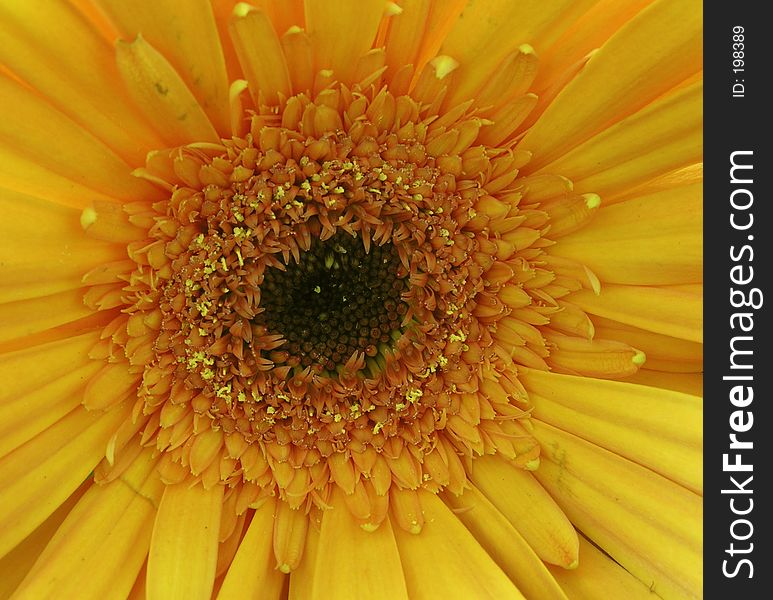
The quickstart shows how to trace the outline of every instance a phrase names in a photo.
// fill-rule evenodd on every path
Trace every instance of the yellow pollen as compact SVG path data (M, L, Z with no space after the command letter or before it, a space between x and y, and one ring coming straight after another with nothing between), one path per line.
M590 209L594 209L599 207L601 203L601 199L599 195L592 193L582 195L585 200L586 207Z
M538 468L540 464L540 458L538 457L534 459L533 459L524 464L524 469L530 471L536 471Z
M646 357L645 353L641 351L637 351L635 355L633 356L632 360L633 364L638 365L636 366L641 367L646 361Z
M83 229L86 230L97 221L97 211L92 207L90 206L83 210L80 219L80 223Z
M236 249L236 253L239 265L241 266L245 265L244 264L243 258L239 249Z
M459 67L459 63L455 59L447 55L440 55L433 59L430 63L435 68L435 76L440 80L444 79L449 74Z
M391 1L386 3L383 15L387 17L395 16L401 14L403 11L402 7Z
M423 395L423 391L419 389L413 388L406 392L405 397L410 403L414 403L418 401Z

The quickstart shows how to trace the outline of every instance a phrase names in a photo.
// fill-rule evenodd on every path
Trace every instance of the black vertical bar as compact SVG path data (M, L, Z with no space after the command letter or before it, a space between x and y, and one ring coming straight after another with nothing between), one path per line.
M770 148L770 88L773 33L763 13L767 3L744 0L704 3L704 135L705 185L704 192L705 358L704 471L705 475L704 560L704 598L770 598L773 591L768 564L772 539L767 513L771 510L770 466L773 461L770 382L773 365L765 349L772 334L769 314L773 299L770 290L771 251L770 180L773 175Z

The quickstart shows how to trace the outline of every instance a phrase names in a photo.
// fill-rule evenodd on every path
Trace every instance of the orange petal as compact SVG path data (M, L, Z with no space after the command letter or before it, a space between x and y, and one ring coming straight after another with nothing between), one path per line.
M203 108L180 76L162 54L146 41L141 35L132 42L118 41L116 48L116 61L127 90L145 117L153 124L154 128L165 141L171 145L178 145L193 142L218 142L219 137ZM228 95L223 103L228 109ZM227 128L230 132L230 115Z
M166 58L182 79L220 135L228 135L230 124L228 112L228 93L229 85L225 62L211 3L207 0L189 0L186 4L183 17L179 14L181 9L178 0L158 0L138 6L121 0L100 0L100 6L128 40L141 35ZM201 139L186 141L205 141Z

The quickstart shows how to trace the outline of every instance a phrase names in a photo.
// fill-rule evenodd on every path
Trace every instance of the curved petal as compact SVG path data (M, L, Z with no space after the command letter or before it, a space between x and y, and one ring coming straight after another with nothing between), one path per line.
M316 70L331 69L336 80L348 84L353 83L357 60L371 48L384 12L385 4L384 0L305 0L306 27L311 39Z
M126 406L105 413L88 411L79 407L31 440L0 459L0 489L4 490L0 498L0 557L28 535L57 509L59 505L85 480L104 454L107 441L127 415Z
M563 431L535 419L534 434L542 446L544 459L535 475L576 525L590 539L654 591L668 597L700 598L702 581L702 498L683 487L639 465Z
M184 11L184 19L180 16L181 6L177 0L154 0L138 2L126 2L122 0L99 0L99 4L127 40L141 35L168 60L193 94L219 134L226 137L230 131L230 121L228 111L229 83L223 54L211 4L208 0L187 0Z
M218 548L218 542L223 493L223 485L217 485L207 490L199 483L193 485L184 482L166 486L156 517L151 539L147 571L147 594L149 600L203 600L210 599L214 582Z
M577 192L594 192L601 196L606 207L621 193L667 173L682 169L701 160L703 148L702 131L703 124L702 113L703 89L702 82L698 82L656 100L638 112L607 128L548 165L541 167L538 171L560 173L572 179ZM678 179L671 182L678 185Z
M342 490L336 486L331 502L332 508L323 512L317 558L313 581L312 599L363 597L377 599L407 599L408 595L401 565L401 559L389 519L384 520L374 532L368 532L360 527L345 504Z
M459 497L447 492L442 496L444 500L481 545L527 597L545 600L567 600L546 566L528 543L497 508L476 487L469 487ZM557 566L556 571L571 571Z
M114 64L112 48L93 26L65 1L46 2L45 8L29 2L13 2L0 4L0 35L4 41L0 48L0 63L4 63L18 76L40 92L58 109L85 128L131 164L142 164L146 151L159 146L160 140L127 99L115 91L121 80Z
M203 107L193 95L189 88L165 57L142 37L138 36L133 42L119 41L116 47L116 60L125 85L131 96L144 115L152 124L164 140L171 145L178 145L190 142L219 142L219 137Z
M246 533L231 563L217 597L218 600L255 600L279 598L284 584L285 575L276 569L272 548L275 501L270 497L266 502L256 509Z
M44 550L33 568L16 592L18 598L71 597L125 597L131 589L147 554L154 515L163 490L163 485L154 471L155 463L149 450L144 450L121 477L103 486L92 486L70 513Z
M492 600L523 600L523 596L515 586L447 506L433 492L419 491L425 523L420 535L410 533L399 527L393 528L402 561L409 598L488 598Z
M538 53L550 43L581 14L593 4L593 0L522 0L516 3L509 0L489 0L485 2L469 2L441 47L440 53L454 58L460 65L456 75L455 83L444 103L448 108L474 96L476 91L482 87L506 56L523 44L531 44Z
M548 565L550 572L563 589L572 600L597 600L599 596L599 590L603 590L604 596L610 598L624 598L628 600L653 600L653 594L649 587L628 572L611 558L581 536L580 541L580 555L581 567L575 570L567 570Z
M702 65L701 44L701 7L692 0L658 0L641 12L613 35L588 62L580 73L558 96L523 139L518 147L532 152L535 157L528 167L529 171L542 167L612 124L633 113L698 71Z
M0 146L10 147L23 157L29 157L37 164L77 183L121 200L132 201L155 198L155 192L149 184L132 176L130 166L104 144L30 90L0 73L0 103L3 107L4 117L0 122Z
M521 380L529 391L535 417L649 468L699 494L702 490L702 402L700 397L622 382L585 378L526 369L521 372Z
M83 495L93 484L92 480L87 480L68 498L42 523L29 535L10 552L0 559L0 572L3 576L0 580L0 597L9 598L24 579L71 510Z
M702 282L703 278L702 263L703 238L702 231L702 184L694 184L669 189L600 208L589 225L562 238L548 251L552 254L579 261L593 271L602 282L631 285L666 285Z
M608 284L603 287L599 294L586 290L576 292L564 299L577 305L587 313L611 319L649 331L701 343L703 334L702 311L702 295L698 292L676 289L672 287L652 287Z

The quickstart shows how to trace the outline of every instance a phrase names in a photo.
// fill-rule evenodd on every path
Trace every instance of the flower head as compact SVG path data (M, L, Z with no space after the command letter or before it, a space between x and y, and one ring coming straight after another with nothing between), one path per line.
M699 597L700 391L695 385L700 366L700 72L698 8L690 1L553 3L311 2L193 2L185 10L166 0L135 6L104 0L55 4L49 13L75 33L47 37L21 4L2 10L14 42L1 51L0 99L13 117L0 129L2 191L24 259L3 264L15 283L0 299L2 367L22 376L0 408L9 433L0 449L4 525L0 553L23 564L9 588L23 598L87 589L87 595L170 597L428 597L453 593L468 597L551 597L656 592L665 597ZM100 571L85 581L82 563ZM74 77L61 79L60 62Z

